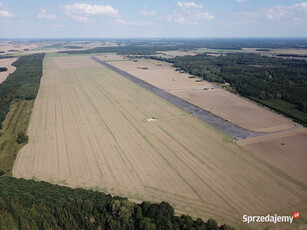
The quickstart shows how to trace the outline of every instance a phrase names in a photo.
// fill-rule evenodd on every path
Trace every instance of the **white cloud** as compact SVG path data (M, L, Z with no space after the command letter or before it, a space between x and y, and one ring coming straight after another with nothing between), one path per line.
M210 13L204 12L197 12L196 14L196 18L200 19L209 20L216 18L214 16L209 14Z
M74 20L84 22L90 22L91 21L88 17L84 16L74 15L69 15L71 19L72 18Z
M165 17L161 17L162 21L164 21L182 24L197 24L201 22L199 21L206 20L210 20L215 19L215 17L206 12L196 11L198 12L188 13L182 13L175 11L173 13Z
M111 6L107 5L106 6L102 5L92 5L84 3L77 3L73 4L64 6L65 12L65 14L72 18L73 19L79 21L83 21L85 22L90 21L89 17L92 16L98 15L102 15L114 17L118 17L119 16L119 12Z
M165 18L167 20L165 21L177 23L184 24L188 22L186 18L181 14L177 12L173 12L173 13L169 15Z
M61 24L54 24L53 26L57 28L65 28L65 26Z
M152 11L148 10L144 9L146 10L141 10L140 13L144 16L153 16L157 13L155 11L151 10Z
M40 9L40 13L36 16L40 19L55 19L58 17L55 15L51 14L47 14L47 10L45 9Z
M201 5L198 5L194 2L177 2L177 6L178 6L184 9L191 8L202 8L204 7L200 4Z
M261 9L257 9L253 11L239 12L235 12L233 13L234 19L234 21L240 21L240 22L244 21L256 24L263 20L264 19L266 19L272 21L277 21L290 22L290 21L306 23L307 13L307 1L302 3L290 5L277 5L274 7L267 8Z
M236 0L236 2L240 3L244 2L248 2L250 0Z
M0 17L13 17L14 15L9 12L10 11L4 10L0 10Z
M0 10L0 17L13 17L14 15L9 12L10 11L4 10ZM4 7L3 6L3 5L0 1L0 8Z
M115 23L116 24L120 25L135 26L149 26L153 25L153 23L149 21L127 21L123 19L120 18L116 20Z
M203 5L199 5L194 2L177 2L177 7L178 5L179 9L175 10L168 15L160 18L163 21L182 24L197 24L204 20L211 20L215 18L215 17L207 12L201 10L199 10L203 8Z
M276 20L284 18L289 18L289 17L294 19L295 18L303 18L307 16L307 3L303 2L305 3L293 4L295 5L286 6L278 5L273 8L271 8L267 11L266 16L268 19L272 20Z
M161 20L164 21L175 23L184 24L197 24L204 20L210 20L215 19L215 17L207 12L202 11L197 9L192 9L188 10L182 9L184 10L178 10L180 11L175 10L171 13L168 15L164 17L160 17Z

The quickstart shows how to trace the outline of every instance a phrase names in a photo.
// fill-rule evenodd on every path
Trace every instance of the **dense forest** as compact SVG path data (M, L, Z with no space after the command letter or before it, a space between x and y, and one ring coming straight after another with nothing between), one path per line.
M35 99L39 87L40 79L42 75L42 62L45 54L32 54L34 55L24 56L20 57L17 61L12 64L17 67L16 71L8 76L8 77L0 86L0 130L2 127L2 122L4 121L5 117L8 112L10 104L15 98L20 98L24 99L29 100Z
M159 229L177 229L232 230L233 228L226 225L218 226L216 222L211 219L206 222L199 218L194 220L188 215L175 216L173 207L165 202L158 204L146 202L139 204L131 202L124 198L116 197L99 192L80 189L74 189L31 180L17 179L4 176L0 176L0 230L9 230L13 229L30 230L42 229L65 230L90 229L94 230L101 229L114 229L119 230L130 229L152 230Z
M304 60L282 59L263 56L258 54L242 53L230 53L225 55L221 55L217 57L204 54L193 56L176 57L171 59L156 57L149 57L156 59L171 62L179 69L212 82L225 83L229 83L239 94L266 105L288 116L305 125L307 124L307 62Z

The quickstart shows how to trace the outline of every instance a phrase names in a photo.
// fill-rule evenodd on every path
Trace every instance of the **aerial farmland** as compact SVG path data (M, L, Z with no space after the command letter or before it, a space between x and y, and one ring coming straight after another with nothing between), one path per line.
M260 132L271 132L289 129L294 127L296 125L287 119L259 106L254 103L220 88L206 81L202 81L188 74L179 72L165 62L153 62L149 60L140 60L136 62L123 59L119 56L112 55L113 60L108 60L109 55L100 55L98 58L105 60L110 64L154 85L167 91L193 104L198 106L248 130Z
M145 200L153 202L167 201L175 207L176 213L188 214L194 217L211 218L237 226L243 213L271 213L277 212L287 213L294 205L302 210L307 208L304 202L307 198L307 194L302 184L293 180L288 176L234 143L234 139L221 131L191 115L91 59L89 55L50 55L45 56L43 64L43 74L39 90L32 113L28 130L29 142L18 154L13 170L13 177L40 180L67 186L85 188L123 196L138 202Z
M0 230L307 230L307 4L307 0L279 0L161 1L112 1L68 0L39 1L0 0Z

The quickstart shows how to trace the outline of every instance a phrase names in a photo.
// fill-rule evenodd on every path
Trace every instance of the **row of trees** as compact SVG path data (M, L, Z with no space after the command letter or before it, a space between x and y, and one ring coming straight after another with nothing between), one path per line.
M24 99L29 100L35 99L38 91L41 75L42 77L42 65L44 54L32 54L34 55L24 56L20 57L17 61L12 64L17 67L16 71L8 76L8 77L0 86L0 130L2 127L2 122L4 121L5 117L8 112L10 104L15 98L20 98Z
M210 219L206 223L201 219L194 220L188 215L175 216L173 207L165 202L158 204L154 204L147 202L140 204L133 203L126 199L119 197L113 197L100 192L96 192L82 189L75 189L54 185L48 183L29 180L11 178L0 175L0 230L13 229L55 229L53 230L65 229L69 230L74 229L119 229L142 229L146 230L163 229L181 229L232 230L233 228L226 225L218 226L216 222Z

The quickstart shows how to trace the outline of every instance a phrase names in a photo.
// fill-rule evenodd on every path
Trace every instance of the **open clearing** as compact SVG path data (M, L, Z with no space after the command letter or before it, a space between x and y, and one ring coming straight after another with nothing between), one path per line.
M5 81L9 74L13 73L16 69L16 67L11 65L13 64L11 63L13 63L18 59L16 58L2 58L4 59L0 59L0 67L6 67L8 71L0 72L0 82L1 84L4 80Z
M307 148L307 129L305 128L274 134L237 141L237 143L246 149L253 152L258 156L274 165L295 178L298 179L307 184L307 156L306 152Z
M110 64L139 78L157 87L165 90L201 108L211 112L245 129L260 132L273 132L288 129L293 127L296 125L287 119L275 113L261 107L249 101L227 91L222 89L216 89L211 83L204 81L200 82L196 82L197 78L188 78L192 76L185 73L180 73L168 65L159 64L145 60L139 60L138 62L126 61L108 62ZM98 56L101 60L105 60L103 56ZM204 88L208 89L210 90L204 90Z
M38 95L35 103L28 130L29 142L18 154L13 170L13 176L47 181L64 185L94 189L140 201L144 200L155 201L168 201L174 206L177 213L188 213L194 217L213 218L220 222L242 227L242 215L292 214L294 210L300 210L304 220L307 209L307 197L306 186L289 177L274 167L251 154L232 142L232 138L171 104L92 60L87 56L65 56L59 57L47 55L44 61L44 70ZM303 221L300 226L307 227ZM257 227L263 229L263 225Z

